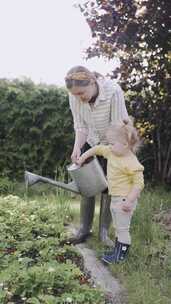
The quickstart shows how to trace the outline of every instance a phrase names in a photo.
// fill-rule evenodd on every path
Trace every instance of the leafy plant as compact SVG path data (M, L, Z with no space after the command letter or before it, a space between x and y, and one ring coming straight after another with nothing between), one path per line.
M0 192L1 196L3 194L9 194L13 192L14 190L14 183L7 177L0 177Z
M58 303L77 303L104 304L105 300L102 292L92 287L90 283L89 279L83 270L83 260L74 247L68 246L61 247L60 244L66 237L64 226L66 219L70 214L70 210L68 206L68 198L56 196L42 197L36 200L25 200L13 195L0 198L0 229L1 233L0 254L0 295L1 303L6 304L10 302L15 303L39 303L43 304Z

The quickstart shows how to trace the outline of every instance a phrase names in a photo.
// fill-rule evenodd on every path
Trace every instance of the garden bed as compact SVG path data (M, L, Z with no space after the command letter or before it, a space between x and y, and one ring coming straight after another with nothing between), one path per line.
M73 246L60 246L60 242L66 237L65 226L70 219L70 209L65 199L60 197L50 201L47 198L40 201L35 200L29 201L28 199L23 200L16 196L10 195L0 198L0 226L1 234L0 257L0 303L7 304L7 303L22 304L28 303L34 304L83 303L92 303L103 304L108 302L102 291L92 285L89 273L84 272L84 265L82 256L76 250Z

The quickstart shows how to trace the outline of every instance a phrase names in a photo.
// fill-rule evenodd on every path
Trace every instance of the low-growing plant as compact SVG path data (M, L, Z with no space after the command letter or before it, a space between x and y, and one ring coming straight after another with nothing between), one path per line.
M14 183L7 177L0 177L0 195L9 194L13 193L14 189Z
M0 254L0 303L5 304L10 303L19 304L51 304L58 304L75 303L82 304L86 303L95 304L105 304L105 297L101 291L92 287L88 276L84 273L83 266L83 260L74 247L65 245L61 247L60 243L66 236L66 232L64 226L70 215L70 211L66 197L60 196L39 197L39 200L29 200L28 196L26 201L14 195L9 195L5 197L0 197L0 229L1 233Z

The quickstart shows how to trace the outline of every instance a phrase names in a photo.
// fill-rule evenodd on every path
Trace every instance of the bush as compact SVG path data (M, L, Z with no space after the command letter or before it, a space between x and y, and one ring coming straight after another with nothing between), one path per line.
M8 177L0 177L0 193L1 195L6 194L8 194L13 193L14 189L14 183L11 181L10 180Z
M11 178L22 178L24 170L32 171L41 175L53 177L58 174L58 168L63 165L69 160L71 152L73 139L72 124L72 116L70 112L67 93L65 89L59 88L54 86L36 85L28 80L23 82L15 80L11 82L2 80L0 82L0 142L1 146L0 155L0 160L1 174L4 174Z

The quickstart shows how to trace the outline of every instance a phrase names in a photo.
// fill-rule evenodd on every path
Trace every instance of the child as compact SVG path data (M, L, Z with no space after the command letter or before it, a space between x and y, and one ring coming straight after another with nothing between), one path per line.
M80 156L80 157L77 163L82 166L86 159L94 155L101 155L107 159L107 176L109 192L111 196L111 204L110 208L116 235L115 246L111 252L102 256L102 260L108 264L115 263L125 260L131 243L129 228L132 216L137 204L137 200L144 185L143 173L144 167L139 162L135 154L140 144L140 140L137 131L131 122L124 120L123 122L119 122L112 125L107 129L106 136L108 145L99 145L95 146Z

